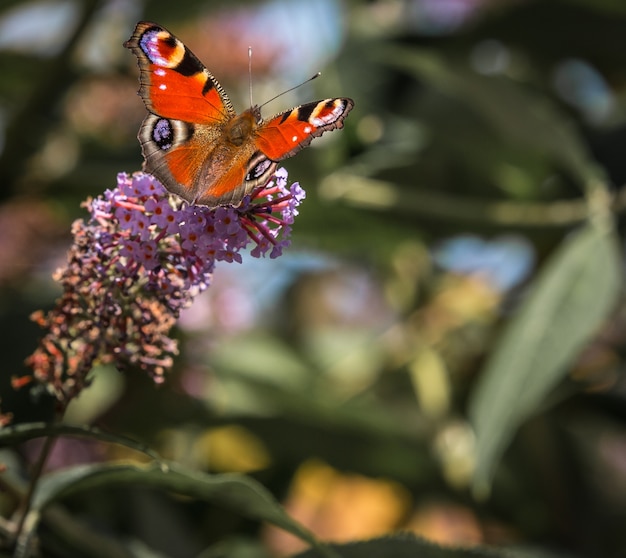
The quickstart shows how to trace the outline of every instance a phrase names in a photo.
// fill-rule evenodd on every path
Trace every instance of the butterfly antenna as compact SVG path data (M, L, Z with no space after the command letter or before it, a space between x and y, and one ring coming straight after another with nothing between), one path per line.
M260 108L268 104L273 101L279 97L300 87L319 77L321 74L321 72L318 72L312 76L304 81L278 94L273 97L258 107Z
M253 105L252 88L252 47L250 46L248 47L249 69L249 87L250 107L254 106Z

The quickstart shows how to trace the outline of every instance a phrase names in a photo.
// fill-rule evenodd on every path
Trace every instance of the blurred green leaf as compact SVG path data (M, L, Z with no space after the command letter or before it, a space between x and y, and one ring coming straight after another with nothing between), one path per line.
M457 100L473 111L504 141L533 152L548 154L557 162L570 170L576 178L585 180L596 176L596 170L572 120L564 115L547 96L535 93L531 89L503 75L482 75L474 71L466 65L430 52L393 46L381 50L380 55L392 65L401 68L453 99Z
M83 437L97 440L108 443L118 444L129 448L144 454L158 461L160 460L160 456L148 447L130 438L115 434L108 433L96 428L65 425L53 425L42 422L3 427L0 431L0 446L11 445L35 438L51 436L55 437L62 436Z
M620 258L617 239L600 225L591 223L565 241L540 274L523 307L507 328L491 355L470 397L469 412L477 437L474 488L477 494L485 493L500 455L522 421L537 409L547 394L567 372L566 365L570 363L597 330L615 303L621 285Z
M407 534L403 534L395 536L376 539L368 541L336 545L330 545L333 549L338 551L343 558L514 558L514 555L504 550L500 550L474 547L468 549L444 547ZM321 554L314 550L309 550L292 558L321 558Z
M197 499L214 502L252 519L271 523L291 533L319 550L322 556L333 558L335 554L326 550L309 531L288 516L281 506L264 487L248 477L236 474L210 475L197 471L189 470L174 464L160 466L154 465L144 467L131 465L89 464L74 467L45 475L40 481L34 496L31 511L31 517L36 517L48 505L69 495L103 486L124 485L150 487L170 491ZM33 521L27 524L30 531L35 530L37 521Z
M197 558L272 558L265 548L258 542L241 537L234 539L223 541L211 547L199 554Z

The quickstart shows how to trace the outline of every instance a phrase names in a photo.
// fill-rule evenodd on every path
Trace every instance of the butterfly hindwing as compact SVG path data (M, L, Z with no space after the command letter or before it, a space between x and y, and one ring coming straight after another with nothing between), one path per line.
M262 124L256 134L256 141L259 148L268 158L274 161L279 161L292 156L299 151L310 144L313 138L321 135L326 131L342 128L344 119L353 107L355 103L349 98L334 98L304 104L279 114Z
M141 22L136 25L134 33L124 46L132 50L137 57L140 69L140 94L148 110L152 113L163 117L195 123L211 124L222 121L236 115L229 99L217 81L192 52L178 39L167 30L153 23Z
M219 141L215 136L215 127L201 125L193 125L183 121L172 120L149 114L145 119L140 129L139 136L145 161L144 168L160 180L167 189L192 203L199 203L210 207L230 204L237 205L245 195L255 188L268 182L276 167L276 163L270 160L261 151L255 151L254 143L249 142L234 151L228 143Z
M198 143L198 138L194 136L195 126L183 121L168 119L150 113L144 120L139 131L139 137L145 162L144 169L157 177L168 190L175 193L188 200L194 199L196 187L197 169L201 167L206 158L206 154L202 144Z

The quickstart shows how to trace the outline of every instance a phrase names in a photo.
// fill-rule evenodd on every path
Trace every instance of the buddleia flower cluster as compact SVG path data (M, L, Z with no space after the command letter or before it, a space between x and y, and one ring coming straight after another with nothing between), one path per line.
M115 188L84 204L91 214L90 220L77 220L72 227L74 242L68 253L67 265L55 273L54 279L61 284L63 293L49 313L38 311L32 317L46 332L35 352L27 360L33 375L14 380L16 386L34 381L50 390L64 406L89 384L88 374L95 364L113 364L119 369L141 369L160 384L178 351L177 342L170 337L170 331L182 309L190 305L196 295L208 287L217 262L241 262L243 250L251 246L251 256L277 258L290 242L291 227L305 193L297 183L287 186L287 172L279 168L270 183L246 196L240 206L213 208L189 204L167 192L155 178L145 173L119 174Z

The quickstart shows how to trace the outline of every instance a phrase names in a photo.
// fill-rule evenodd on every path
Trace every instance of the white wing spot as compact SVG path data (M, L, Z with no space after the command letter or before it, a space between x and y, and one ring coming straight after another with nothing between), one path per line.
M159 76L165 76L166 74L165 70L161 69L162 68L157 68L154 73Z
M167 85L165 84L160 84L159 87L160 90L165 90L167 89Z
M306 126L304 129L304 132L307 134L311 133L312 130L310 126Z
M292 141L295 142L299 139L298 138L295 134L292 138Z

